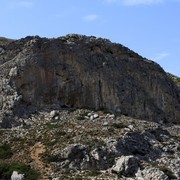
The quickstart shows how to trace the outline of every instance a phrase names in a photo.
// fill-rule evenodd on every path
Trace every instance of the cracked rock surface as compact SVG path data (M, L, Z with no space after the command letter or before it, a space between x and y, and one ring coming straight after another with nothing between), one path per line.
M1 127L5 128L20 124L18 120L20 117L27 116L33 112L39 110L47 105L54 104L60 107L70 107L94 109L96 110L105 109L116 114L122 114L133 117L159 122L172 122L179 123L180 117L180 99L178 87L171 78L159 65L154 62L144 58L127 48L119 44L113 43L106 39L98 38L92 36L88 37L82 35L70 34L66 36L53 39L41 38L37 36L29 37L14 41L8 41L8 43L0 44L1 49L0 60L0 101Z

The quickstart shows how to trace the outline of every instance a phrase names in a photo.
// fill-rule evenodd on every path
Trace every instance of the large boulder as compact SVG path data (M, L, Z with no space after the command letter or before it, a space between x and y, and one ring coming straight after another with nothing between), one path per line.
M81 144L72 144L65 148L60 154L62 161L60 166L61 168L68 167L70 169L74 169L79 170L84 169L88 169L89 165L89 158L88 151L87 147Z
M11 180L24 180L24 174L19 174L17 171L13 171L12 175L11 176Z
M127 154L129 153L130 154L144 156L148 154L152 151L152 147L150 143L147 139L146 140L144 135L137 132L128 132L128 134L127 132L121 140L120 139L119 146L122 146Z
M100 170L104 170L109 168L108 161L108 153L102 148L98 147L94 149L91 150L87 147L81 144L72 144L63 149L61 153L59 154L61 161L60 166L61 168L68 167L71 169L82 170L89 170L93 169Z
M147 167L142 170L139 169L137 173L136 174L137 179L140 180L150 180L148 179L155 180L168 180L170 179L164 172L157 168L153 167ZM175 178L176 180L176 177Z
M139 166L139 162L138 159L133 156L122 156L118 158L115 165L112 167L112 171L113 173L117 173L119 176L123 176L122 175L127 177L131 177L135 176L135 174L138 170Z
M0 59L0 66L1 70L0 75L0 95L6 97L3 101L3 106L1 101L1 113L8 112L4 116L2 126L6 127L11 125L14 121L14 117L22 115L27 112L29 107L41 108L47 105L54 104L59 106L97 109L105 109L114 113L119 113L138 118L156 121L173 122L180 123L180 99L178 87L160 66L154 62L146 59L125 47L119 44L112 43L108 40L104 39L79 35L68 35L55 39L49 39L37 37L27 37L2 46L4 50L1 54Z

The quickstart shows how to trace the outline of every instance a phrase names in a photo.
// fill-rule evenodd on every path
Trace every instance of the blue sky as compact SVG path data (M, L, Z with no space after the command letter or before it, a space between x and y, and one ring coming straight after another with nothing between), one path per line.
M155 61L161 65L165 70L180 77L180 0L0 0L0 15L1 19L0 36L17 39L30 35L38 35L42 37L59 37L71 33L75 33L87 35L92 35L109 39L113 42L121 43L144 57Z

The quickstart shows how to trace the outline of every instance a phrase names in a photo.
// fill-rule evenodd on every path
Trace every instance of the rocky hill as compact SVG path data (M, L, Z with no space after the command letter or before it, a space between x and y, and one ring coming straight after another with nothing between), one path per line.
M0 155L0 179L5 180L17 176L17 172L26 180L43 180L51 179L55 180L70 179L107 179L140 180L159 180L180 179L180 93L179 78L165 72L159 65L154 62L142 57L128 48L105 39L73 34L53 39L41 38L37 36L29 37L18 40L12 40L5 38L0 38Z
M173 80L180 90L180 77L178 77L169 73L167 73L169 77Z
M51 39L36 37L29 37L1 45L0 54L0 65L1 69L0 76L0 98L1 126L6 128L19 123L18 118L25 116L48 105L53 105L58 108L63 107L85 108L99 110L103 109L115 114L122 114L127 116L159 122L180 123L180 99L178 87L159 65L142 57L136 53L119 44L112 43L108 40L99 38L72 34L55 39Z

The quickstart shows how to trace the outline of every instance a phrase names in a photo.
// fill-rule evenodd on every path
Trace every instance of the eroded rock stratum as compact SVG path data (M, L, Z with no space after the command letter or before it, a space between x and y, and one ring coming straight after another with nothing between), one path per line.
M97 110L103 109L114 113L118 113L137 118L150 120L158 122L165 122L180 123L180 97L178 87L160 66L152 61L146 59L125 47L119 44L113 43L108 40L99 38L72 34L64 37L53 39L41 38L37 36L33 37L27 37L23 39L12 41L8 43L0 44L0 114L0 126L6 128L19 123L19 118L27 115L33 112L50 105L54 107L66 107L85 108Z

